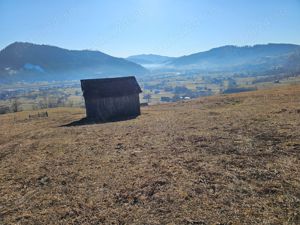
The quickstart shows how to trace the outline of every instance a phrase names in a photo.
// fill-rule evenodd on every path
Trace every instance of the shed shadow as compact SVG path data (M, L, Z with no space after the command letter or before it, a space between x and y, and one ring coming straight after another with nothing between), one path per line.
M137 118L139 116L131 116L127 117L121 117L112 119L105 121L89 118L86 117L76 121L74 121L70 123L59 126L61 127L66 127L81 126L85 125L100 124L116 122L118 122L130 120Z

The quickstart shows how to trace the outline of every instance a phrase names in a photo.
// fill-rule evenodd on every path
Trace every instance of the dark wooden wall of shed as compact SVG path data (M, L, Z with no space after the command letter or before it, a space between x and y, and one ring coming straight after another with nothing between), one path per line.
M139 94L134 94L132 95L116 97L109 97L101 98L96 96L92 97L85 98L86 111L87 117L93 119L104 122L109 121L117 120L130 117L135 117L140 115L140 109Z

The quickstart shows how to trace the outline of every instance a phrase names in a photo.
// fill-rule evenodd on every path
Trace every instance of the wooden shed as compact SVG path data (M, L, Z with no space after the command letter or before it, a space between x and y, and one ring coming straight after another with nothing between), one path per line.
M97 79L91 79L81 80L81 86L83 94L85 100L86 112L87 118L103 122L137 117L140 113L140 106L139 95L142 91L134 76L128 77L111 78Z

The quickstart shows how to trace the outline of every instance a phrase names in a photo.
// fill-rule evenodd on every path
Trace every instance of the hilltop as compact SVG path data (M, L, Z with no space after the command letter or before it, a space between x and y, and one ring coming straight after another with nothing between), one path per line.
M84 109L62 108L48 110L49 118L28 119L28 114L33 114L38 112L22 112L0 116L0 223L11 224L145 224L300 224L299 200L300 196L300 157L299 153L300 139L300 85L293 85L272 89L238 94L207 97L189 101L151 106L142 109L142 115L136 119L112 123L66 127L62 125L84 118Z
M128 57L127 59L139 64L143 65L150 69L177 71L209 72L221 72L244 73L260 74L268 72L270 73L289 72L296 72L300 70L299 56L300 54L300 45L279 43L271 43L269 44L261 44L250 46L238 46L230 45L213 48L209 50L195 53L178 57L170 57L155 55L140 55Z
M117 58L98 51L84 50L69 50L53 46L45 45L40 45L23 42L15 42L0 51L0 82L17 82L24 81L28 82L62 80L77 80L87 78L91 78L107 76L121 76L134 74L139 75L146 74L147 70L139 65L121 58Z
M300 52L300 46L292 44L264 44L266 45L242 46L242 47L230 45L211 49L211 50L180 57L170 62L170 64L176 67L183 68L195 69L210 70L220 70L218 71L227 70L233 71L246 70L269 70L274 67L283 66L289 56Z

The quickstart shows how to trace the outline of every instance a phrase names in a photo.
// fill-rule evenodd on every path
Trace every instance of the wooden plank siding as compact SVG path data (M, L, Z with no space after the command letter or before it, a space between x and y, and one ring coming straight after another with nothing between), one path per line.
M136 80L134 76L129 77L109 78L81 80L81 85L85 102L87 118L103 122L119 120L137 117L140 115L140 108L139 93L142 92L140 87Z
M96 120L105 122L107 121L123 119L131 117L136 117L140 115L140 103L138 94L134 94L132 95L116 97L94 98L88 98L85 100L87 117L96 119Z

